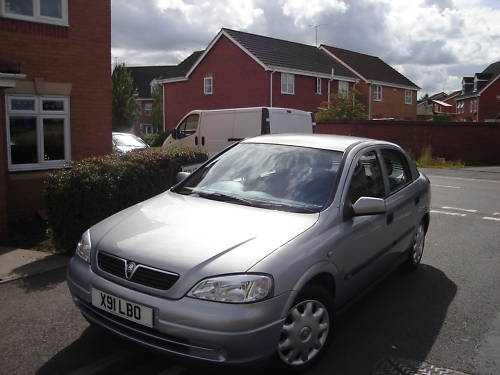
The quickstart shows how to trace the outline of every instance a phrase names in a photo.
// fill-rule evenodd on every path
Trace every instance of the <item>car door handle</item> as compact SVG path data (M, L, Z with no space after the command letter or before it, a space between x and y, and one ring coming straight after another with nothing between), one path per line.
M198 143L198 136L195 136L195 144L197 147Z
M205 144L205 137L203 136L202 135L201 140L202 146L206 145Z
M386 217L387 225L393 224L392 223L394 220L394 213L392 212L387 214L387 219Z

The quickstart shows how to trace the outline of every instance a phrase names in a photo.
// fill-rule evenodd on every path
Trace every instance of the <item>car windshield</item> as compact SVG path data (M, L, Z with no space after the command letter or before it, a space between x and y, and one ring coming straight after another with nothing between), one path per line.
M113 134L113 139L117 145L122 146L123 146L146 147L146 143L141 139L131 134Z
M334 190L335 179L343 154L342 152L304 147L268 144L241 143L224 153L196 171L172 191L182 194L199 196L204 198L229 202L239 204L279 210L308 213L318 212L324 207Z

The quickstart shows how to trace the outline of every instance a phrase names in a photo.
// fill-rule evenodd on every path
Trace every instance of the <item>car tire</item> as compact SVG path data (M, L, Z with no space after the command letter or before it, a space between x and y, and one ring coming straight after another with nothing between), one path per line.
M299 294L288 312L281 331L277 350L274 361L276 368L282 372L300 372L309 368L315 364L325 352L331 340L333 329L333 309L334 305L332 295L323 287L315 284L306 286Z
M424 222L421 222L418 226L415 232L411 247L410 248L408 254L408 258L404 264L404 268L408 270L416 270L420 264L423 255L425 244L425 235L426 235Z

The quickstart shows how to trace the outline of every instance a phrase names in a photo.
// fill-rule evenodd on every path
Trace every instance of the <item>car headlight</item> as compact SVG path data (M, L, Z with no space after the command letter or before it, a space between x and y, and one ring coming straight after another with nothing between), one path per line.
M77 255L86 262L90 264L91 242L89 229L83 233L83 234L76 248L75 253Z
M188 295L195 298L220 302L235 303L244 303L255 302L266 298L271 294L273 286L273 281L270 276L254 274L242 274L238 275L219 276L203 280L192 289Z

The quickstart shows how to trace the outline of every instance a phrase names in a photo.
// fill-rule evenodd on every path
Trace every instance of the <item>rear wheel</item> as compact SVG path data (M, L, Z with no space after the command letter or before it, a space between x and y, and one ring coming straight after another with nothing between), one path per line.
M407 260L405 264L406 268L410 270L415 270L419 265L421 261L423 254L425 243L425 227L422 221L417 228L414 236L413 243L410 249Z
M329 343L332 333L333 313L333 301L331 295L323 287L315 285L308 286L300 293L295 302L288 312L284 323L282 329L278 346L276 359L280 368L289 371L301 371L313 365L320 357Z

